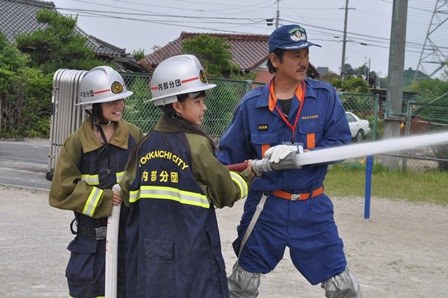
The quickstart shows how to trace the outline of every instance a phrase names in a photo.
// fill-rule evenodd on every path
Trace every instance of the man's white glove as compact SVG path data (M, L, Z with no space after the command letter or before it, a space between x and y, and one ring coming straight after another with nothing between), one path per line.
M299 151L299 153L303 153L303 147L300 145L277 145L273 147L272 147L265 151L265 158L269 158L269 162L274 163L278 163L286 158L291 152L295 152Z

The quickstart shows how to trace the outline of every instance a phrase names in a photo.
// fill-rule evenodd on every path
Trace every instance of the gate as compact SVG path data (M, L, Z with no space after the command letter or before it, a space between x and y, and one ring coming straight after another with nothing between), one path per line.
M86 116L81 106L75 106L79 102L78 95L78 91L79 83L88 71L82 70L59 69L55 73L53 77L52 112L50 122L50 145L48 167L48 171L46 174L46 179L51 181L56 163L62 146L66 138L76 130L82 123Z

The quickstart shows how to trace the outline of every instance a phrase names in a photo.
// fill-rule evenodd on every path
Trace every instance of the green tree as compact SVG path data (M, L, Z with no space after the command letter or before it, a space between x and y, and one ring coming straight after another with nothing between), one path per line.
M36 22L47 25L43 28L33 32L20 35L16 37L16 49L9 45L1 47L0 60L11 60L3 64L0 71L1 102L2 115L0 131L3 136L12 137L48 137L50 126L52 87L53 73L59 69L82 69L87 70L100 65L107 65L116 68L114 64L99 60L92 49L87 46L87 39L74 29L78 19L60 15L54 10L43 9L36 13ZM13 53L17 59L5 59Z
M448 67L447 69L448 64L448 60L447 60L443 62L444 69L442 73L442 78L443 80L448 82Z
M415 101L418 107L413 112L413 114L435 121L439 120L443 121L448 122L448 116L447 112L448 102L448 82L445 82L439 79L429 79L431 80L419 81L410 86L410 90L418 92Z
M128 99L126 99L126 107L124 111L123 118L131 122L141 128L144 132L148 132L153 129L155 125L162 113L161 109L153 104L148 102L151 98L149 95L150 77L149 75L135 74L126 74L123 75L126 85L135 93Z
M7 138L16 137L27 137L48 136L51 105L50 100L51 98L52 74L44 74L41 70L28 67L29 57L23 54L16 48L9 44L5 36L0 33L0 135Z
M359 67L354 69L353 70L353 75L357 77L367 77L369 70L368 66L365 64L364 64Z
M256 78L256 73L244 73L240 70L238 65L231 63L232 56L230 49L230 45L226 39L215 37L205 34L201 34L184 42L182 52L195 55L201 62L208 77L215 78L214 82L218 85L216 89L210 92L207 96L207 101L208 109L206 119L204 122L204 126L211 136L217 140L229 123L231 119L233 110L241 99L242 95L247 91L245 85L237 84L232 84L228 81L222 80L226 73L232 80L252 80ZM234 107L229 111L228 106ZM242 86L243 90L239 90Z
M0 32L0 70L5 71L15 71L26 66L29 61L29 58L21 53L16 47L10 45L5 35Z
M344 64L343 75L344 78L348 78L352 77L355 73L354 69L353 68L350 64Z
M352 77L345 80L337 79L338 78L332 79L330 83L339 91L348 93L369 94L371 93L368 82L367 82L362 78L356 78Z
M324 81L330 83L334 80L340 80L341 76L331 71L330 70L327 74L323 75L320 76L319 80Z
M39 68L45 73L52 73L59 69L65 68L70 69L85 69L87 70L100 65L109 65L114 68L116 67L106 62L96 59L94 51L86 45L87 37L81 36L75 29L77 19L60 15L54 10L43 9L38 11L36 15L37 22L48 25L43 29L39 29L31 33L27 33L20 35L16 38L17 48L24 53L27 53L31 58L30 63L31 67Z
M431 131L445 130L448 122L448 82L437 79L428 79L426 80L418 81L409 87L412 90L418 92L412 107L413 107L412 113L413 117L424 119L432 124L430 127ZM433 150L435 157L443 160L438 161L440 171L448 171L448 148L447 144L442 146L433 146ZM438 123L441 125L436 125Z
M407 70L404 70L403 77L403 84L406 89L407 89L413 84L414 80L414 77L416 82L421 81L425 81L431 79L427 75L420 71L413 70L412 68L408 68Z
M248 81L248 80L252 81L256 79L257 75L257 73L255 72L249 72L245 73L239 72L233 72L230 74L230 78L231 80L244 81Z
M201 62L208 77L219 78L223 78L223 71L239 72L239 67L231 62L232 56L230 49L230 45L226 39L215 37L205 34L201 34L185 41L182 46L182 52L186 54L191 54L196 56Z
M136 61L138 61L146 57L146 55L143 49L138 49L140 50L134 50L132 53L133 56Z
M207 110L204 122L204 126L209 134L216 140L219 139L229 125L233 116L233 112L243 96L250 88L250 84L242 84L241 81L233 81L216 79L211 82L217 84L216 88L208 93L206 98Z

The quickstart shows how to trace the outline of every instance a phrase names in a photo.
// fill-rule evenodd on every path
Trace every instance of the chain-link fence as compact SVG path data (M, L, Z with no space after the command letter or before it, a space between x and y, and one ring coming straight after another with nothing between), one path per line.
M246 93L254 87L260 85L251 81L237 81L227 80L209 79L209 83L213 83L218 86L208 94L206 102L208 110L203 124L208 134L217 141L231 122L233 112L243 96ZM135 93L130 99L126 101L126 108L124 114L125 119L138 126L145 132L151 131L161 115L161 110L157 107L147 101L151 99L151 94L149 86L150 78L149 74L121 73L128 88Z
M405 120L401 126L401 134L407 136L415 134L433 133L448 129L448 105L442 105L435 103L420 102L416 100L409 100L402 105L405 112ZM422 147L417 149L406 151L396 156L400 158L402 170L422 171L433 170L437 170L448 171L448 145L440 145L436 146Z
M249 81L238 81L210 79L210 82L218 85L207 97L207 106L208 110L203 124L210 136L217 142L230 123L235 109L243 95L260 84ZM343 93L339 95L345 108L351 129L353 142L360 142L373 141L382 137L385 120L379 117L379 96L347 93ZM148 102L151 98L150 85L150 74L122 73L127 87L135 93L126 103L124 118L138 126L145 132L151 131L161 115L161 110ZM405 101L403 105L407 120L402 125L402 134L407 135L434 131L447 128L448 122L444 122L448 117L448 106L435 103L420 103L416 98ZM437 169L446 170L448 159L448 146L439 146L432 148L423 148L406 152L400 152L399 156L403 170L419 170ZM358 159L347 162L358 164L364 160ZM376 159L380 162L381 158Z
M218 85L207 97L207 113L203 124L210 136L217 142L230 123L235 109L241 100L245 93L261 84L250 81L238 81L210 79L210 82ZM352 133L353 142L358 142L375 140L378 135L378 95L366 95L343 93L340 96L345 108L347 112L355 114L355 116L348 115L348 120L355 120L350 122ZM134 95L130 99L126 101L126 106L124 118L142 128L144 132L150 131L158 120L161 115L161 110L150 103L146 103L151 97L151 93L149 88L150 76L147 74L136 74L122 73L128 89L133 91Z
M404 69L402 81L403 91L402 104L391 108L389 101L385 114L399 117L401 121L401 135L409 135L435 132L448 129L448 38L448 0L407 0L407 6L406 23L403 23L406 28L406 40L404 52ZM395 155L398 159L402 170L424 171L429 170L448 170L448 145L430 146L404 152L400 152ZM398 65L391 65L388 69L396 69ZM392 45L400 41L392 39ZM390 62L396 64L397 59ZM404 6L397 7L393 9L400 9ZM397 25L393 30L399 30ZM397 87L393 85L391 89Z
M379 95L369 95L346 93L341 93L340 97L346 111L352 135L353 142L368 141L376 140L382 133L379 129L379 124L378 120L379 110Z
M241 100L245 93L261 84L250 81L239 81L210 79L209 82L218 85L207 97L207 113L203 124L209 134L217 141L231 122L234 110ZM148 74L122 73L124 79L128 89L133 91L134 95L126 103L126 108L124 114L124 118L129 121L142 128L145 133L151 130L161 115L161 110L148 102L152 96L149 87L150 77ZM346 111L355 114L354 122L350 122L350 126L353 127L352 133L353 141L356 142L368 140L375 140L378 135L377 129L378 111L378 95L364 95L358 94L344 93L339 95L346 110ZM368 120L367 124L364 125L360 120Z
M346 112L352 136L352 143L366 142L376 140L381 133L382 135L382 129L384 125L383 121L380 121L379 116L379 95L369 95L346 93L341 93L340 97ZM363 167L366 161L366 157L362 158L357 158L344 161L344 164L351 166L356 166Z

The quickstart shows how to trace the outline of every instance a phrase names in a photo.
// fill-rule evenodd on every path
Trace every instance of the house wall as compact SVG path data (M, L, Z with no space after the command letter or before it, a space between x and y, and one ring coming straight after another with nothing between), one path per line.
M270 74L268 70L266 69L258 69L257 74L257 75L254 81L256 82L265 83L269 83L273 76L273 74Z

